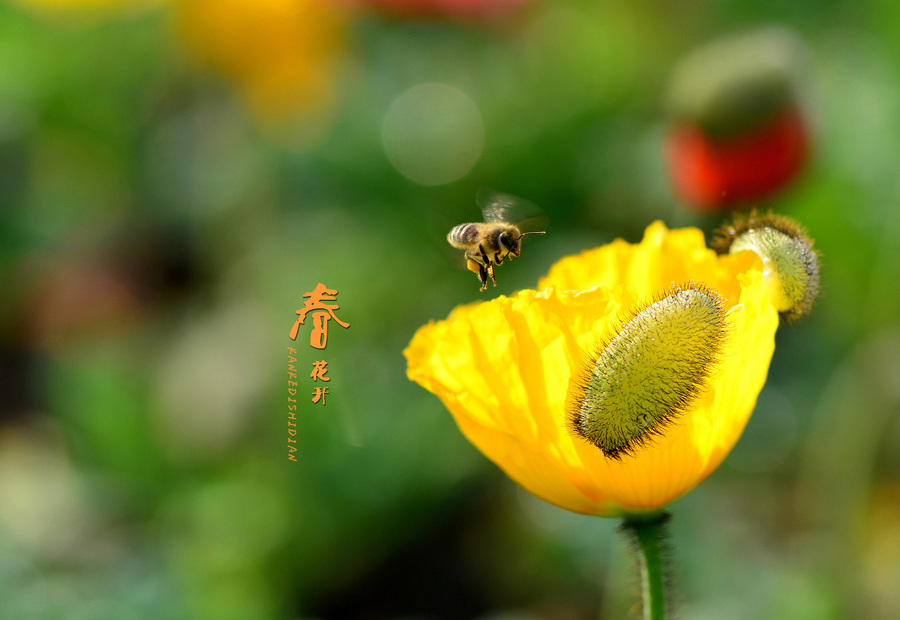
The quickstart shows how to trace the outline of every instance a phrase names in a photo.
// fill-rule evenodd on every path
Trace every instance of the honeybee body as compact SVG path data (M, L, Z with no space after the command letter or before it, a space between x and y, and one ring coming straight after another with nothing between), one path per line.
M505 257L511 254L515 256L520 256L520 244L518 240L522 234L514 225L503 223L469 223L459 225L453 228L448 235L448 242L455 247L466 251L466 257L476 261L492 262L498 265L502 264Z
M484 209L486 222L477 223L465 223L454 227L447 235L448 242L454 247L465 251L467 262L467 268L477 274L481 283L480 291L486 290L489 276L496 287L494 266L502 264L505 259L520 256L522 237L531 234L544 234L544 232L530 232L522 233L518 226L503 219L509 204L496 202Z

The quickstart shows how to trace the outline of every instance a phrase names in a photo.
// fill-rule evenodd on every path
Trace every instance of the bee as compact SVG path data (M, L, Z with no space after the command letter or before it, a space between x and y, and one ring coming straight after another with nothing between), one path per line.
M480 291L486 291L488 276L497 285L494 270L494 265L501 265L505 259L520 256L522 237L529 235L543 235L547 231L524 232L520 231L521 219L518 224L511 222L513 212L519 207L515 198L501 194L483 190L479 192L477 203L482 204L484 223L466 223L455 226L447 235L448 242L454 247L465 251L468 269L478 275L481 285Z

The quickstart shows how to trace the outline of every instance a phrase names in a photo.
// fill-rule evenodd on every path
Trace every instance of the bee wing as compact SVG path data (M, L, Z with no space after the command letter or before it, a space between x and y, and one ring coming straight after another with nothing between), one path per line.
M515 197L495 191L489 188L483 187L476 192L476 203L482 211L485 222L514 222L516 218L514 212L518 210L519 201Z
M482 187L476 193L476 204L481 208L485 222L500 222L515 223L542 213L539 207L525 199L495 191L486 187Z
M536 216L529 217L517 223L517 225L521 232L523 233L546 232L549 224L549 218L545 215L534 215Z
M545 230L549 219L537 205L525 199L495 191L486 187L481 187L476 194L476 203L482 210L485 222L504 222L516 224L524 232Z

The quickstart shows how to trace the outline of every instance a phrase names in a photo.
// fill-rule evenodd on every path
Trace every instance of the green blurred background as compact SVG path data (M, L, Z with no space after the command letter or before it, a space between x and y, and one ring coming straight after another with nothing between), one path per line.
M813 156L800 180L767 204L802 221L823 253L823 296L807 322L779 330L769 378L746 432L724 466L672 508L679 601L685 619L900 618L900 426L894 420L900 401L900 5L891 0L771 1L534 0L484 19L461 15L418 17L361 6L317 6L313 0L124 2L0 2L0 400L0 617L29 619L272 618L623 618L639 598L616 521L571 515L521 491L462 437L438 399L407 380L402 352L418 325L445 317L454 306L532 286L557 258L621 237L636 242L652 220L713 230L722 218L686 211L670 193L662 158L667 77L682 54L713 38L775 23L794 29L811 50L810 101L815 133ZM549 234L528 241L520 259L497 270L499 286L482 293L443 239L451 225L480 218L474 195L482 185L527 198L549 216ZM330 326L327 350L312 350L302 329L297 341L300 391L296 462L288 462L288 333L305 294L321 282L338 291L339 317L352 327ZM309 403L305 373L320 358L329 362L326 406ZM284 81L303 84L302 93L278 90Z

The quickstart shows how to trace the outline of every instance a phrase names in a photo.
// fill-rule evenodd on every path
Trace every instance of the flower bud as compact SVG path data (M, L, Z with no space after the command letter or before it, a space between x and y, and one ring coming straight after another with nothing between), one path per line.
M676 290L636 313L570 382L566 404L571 430L601 449L606 456L617 459L642 445L650 438L661 433L693 400L702 390L719 357L727 332L722 300L716 292L694 283Z
M745 250L755 251L761 258L766 268L765 274L771 281L773 301L782 318L788 322L796 321L809 313L819 292L819 255L805 230L795 221L787 217L770 213L761 215L754 211L747 217L736 217L733 223L727 224L720 229L711 245L720 254L733 254Z

